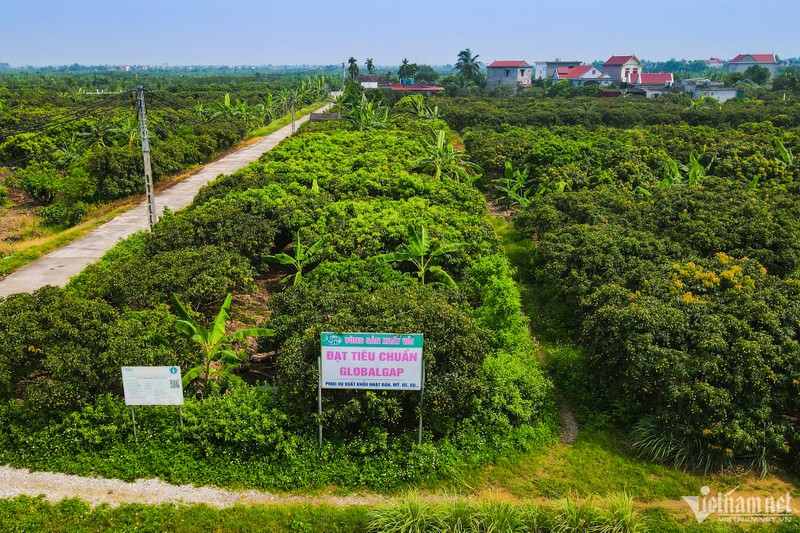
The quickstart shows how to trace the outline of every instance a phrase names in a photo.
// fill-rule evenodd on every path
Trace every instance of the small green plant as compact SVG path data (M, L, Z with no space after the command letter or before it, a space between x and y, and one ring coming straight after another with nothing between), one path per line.
M173 294L172 301L180 319L175 322L175 327L182 333L198 344L200 348L197 364L185 372L182 379L184 388L196 382L195 392L200 396L207 397L214 391L226 387L231 379L239 379L231 373L242 361L243 355L233 346L233 342L253 337L274 335L273 330L262 328L248 328L226 335L225 330L229 316L227 312L231 305L232 297L229 293L215 318L207 328L199 324L191 314L191 307L187 309Z
M356 103L345 106L344 120L349 123L358 131L365 131L384 128L387 127L388 113L388 106L382 104L378 102L370 101L363 95L361 100Z
M780 158L780 163L786 167L791 166L794 162L794 157L792 151L786 147L780 139L774 138L774 143L779 152Z
M493 180L495 187L502 195L498 197L498 201L505 203L510 206L517 205L524 207L530 206L530 200L529 195L532 187L528 186L529 172L529 168L527 164L521 169L514 170L510 162L506 160L505 164L503 177Z
M481 503L472 517L473 531L481 531L503 533L515 533L519 531L523 531L525 527L524 518L520 511L519 506L508 503L500 502L494 499Z
M689 163L686 165L678 165L673 159L668 157L664 167L663 177L659 187L663 189L671 187L693 187L701 185L709 177L708 172L715 161L713 157L707 165L702 165L699 161L703 156L696 156L692 153L689 158Z
M635 510L633 498L628 492L624 491L611 494L607 496L607 507L602 508L599 513L598 523L595 530L599 533L641 533L647 530L639 513Z
M432 531L439 531L443 520L443 512L440 506L430 504L424 501L416 494L407 494L397 507L384 507L378 508L371 512L368 525L368 531L378 533L424 533Z
M438 258L466 247L467 243L457 243L441 244L431 251L432 245L426 229L423 225L419 230L410 224L407 230L408 244L402 245L404 250L375 256L378 260L386 262L401 262L410 261L416 268L418 277L421 284L425 284L426 273L430 275L435 281L455 287L455 282L450 275L437 265L433 264Z
M562 503L558 511L553 518L552 523L552 531L555 533L569 533L581 531L592 531L598 519L598 509L594 504L591 497L581 503L575 502L568 496Z
M295 239L294 252L294 257L285 253L281 253L272 255L265 255L266 261L295 266L295 275L286 277L281 281L285 283L290 279L293 279L293 285L297 285L302 282L304 266L315 260L315 255L322 243L323 239L318 240L307 249L302 244L299 232L297 231ZM319 190L316 180L313 181L312 190L316 189Z

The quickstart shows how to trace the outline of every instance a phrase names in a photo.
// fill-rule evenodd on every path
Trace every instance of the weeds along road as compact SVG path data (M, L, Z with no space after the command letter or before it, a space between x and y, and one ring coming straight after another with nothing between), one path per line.
M70 278L78 274L88 265L98 260L119 241L139 231L147 229L147 207L145 201L111 220L84 236L56 250L12 273L0 282L0 296L4 297L16 293L30 292L47 285L64 286ZM159 216L166 205L173 212L189 205L202 186L212 181L221 174L230 174L256 160L283 140L293 135L291 123L261 140L202 167L200 171L157 195L155 200ZM297 125L309 120L310 114L296 120ZM318 111L328 109L329 103Z

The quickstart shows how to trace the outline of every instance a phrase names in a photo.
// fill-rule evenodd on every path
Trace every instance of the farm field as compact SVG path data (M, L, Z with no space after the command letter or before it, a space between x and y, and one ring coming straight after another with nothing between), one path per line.
M290 123L291 98L296 101L296 117L307 114L328 97L330 82L323 77L277 76L256 82L250 78L164 75L144 77L115 73L73 76L54 74L46 75L8 74L0 78L0 188L0 210L0 276L4 276L40 256L79 237L144 200L143 169L136 93L129 88L148 81L153 88L145 93L156 194L191 175L201 164L236 150Z
M581 530L592 524L601 530L730 531L732 526L711 520L698 525L680 497L698 495L702 485L747 495L797 493L800 396L800 184L798 104L792 101L734 102L718 108L690 109L685 102L492 99L402 99L391 105L384 96L349 86L339 102L343 120L311 124L251 165L204 188L188 209L165 215L152 231L128 238L62 289L52 287L0 300L0 422L0 462L38 470L249 489L310 496L310 501L286 506L213 508L128 505L90 509L77 500L54 505L22 497L0 502L4 515L25 516L29 528L203 530L202 524L274 523L275 530L316 531L327 519L341 531L390 531L414 515L425 530ZM317 444L317 368L322 331L424 333L427 376L424 398L408 392L336 390L324 394L324 445ZM186 381L182 425L173 406L136 409L137 439L122 393L119 366L179 365ZM247 331L199 351L194 332L215 319L225 332ZM329 505L327 497L364 494L386 498L390 505ZM570 435L564 435L564 410L577 422ZM419 413L423 414L423 444L416 444ZM792 523L762 526L790 532Z

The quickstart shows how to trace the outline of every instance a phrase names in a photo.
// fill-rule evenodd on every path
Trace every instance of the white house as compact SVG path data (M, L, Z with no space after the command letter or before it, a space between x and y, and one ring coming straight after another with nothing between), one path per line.
M516 87L523 87L531 85L532 71L532 66L524 61L495 61L487 66L487 86L492 88L504 85L510 85Z

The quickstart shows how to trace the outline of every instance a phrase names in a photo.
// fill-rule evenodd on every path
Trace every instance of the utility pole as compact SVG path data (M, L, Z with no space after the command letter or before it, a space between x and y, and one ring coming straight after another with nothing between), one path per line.
M344 90L346 84L345 83L345 64L343 61L342 66L342 89Z
M137 88L137 96L139 104L139 119L143 160L145 177L149 227L152 231L153 226L158 220L153 189L153 183L148 136L146 122L146 109L144 97L144 88L140 84Z
M294 93L292 93L290 99L291 110L292 128L292 135L294 135L296 130L295 125L295 100Z

